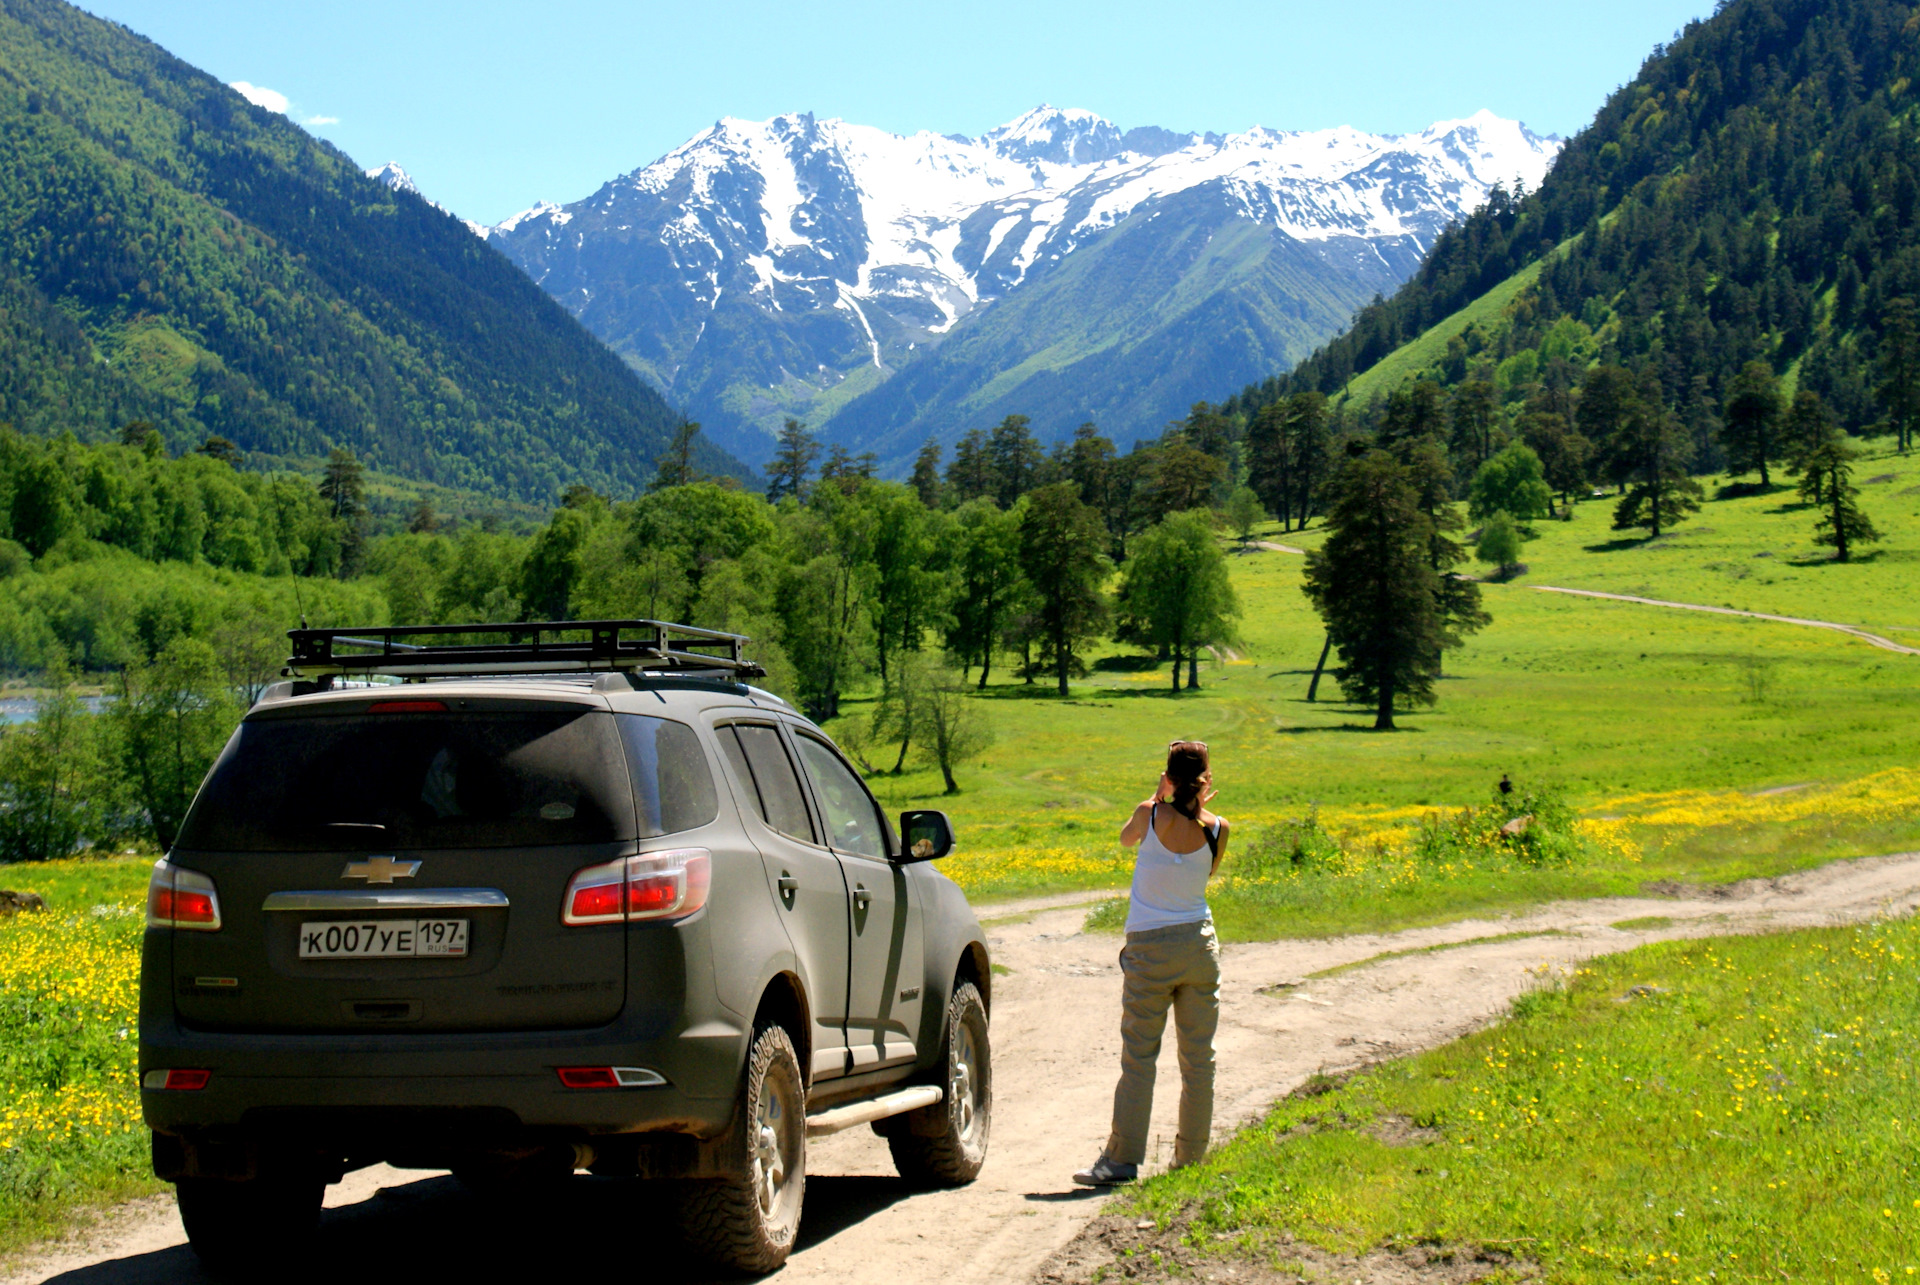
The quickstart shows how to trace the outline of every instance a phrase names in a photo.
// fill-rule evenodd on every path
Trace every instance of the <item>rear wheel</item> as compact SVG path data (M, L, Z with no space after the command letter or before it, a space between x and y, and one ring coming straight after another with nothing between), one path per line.
M185 1177L176 1183L176 1200L192 1249L210 1269L223 1274L252 1274L268 1270L271 1263L287 1263L289 1250L296 1251L316 1234L326 1186L320 1179L277 1178L236 1181Z
M969 982L955 987L947 1013L945 1097L941 1103L906 1114L887 1136L897 1171L908 1181L930 1186L958 1186L974 1181L984 1163L991 1123L991 1063L987 1014L978 990Z
M805 1183L806 1132L804 1083L798 1060L786 1031L777 1026L758 1031L749 1055L738 1110L744 1133L734 1158L733 1172L722 1178L687 1182L682 1186L681 1227L691 1246L719 1267L760 1275L779 1269L792 1250L800 1221Z

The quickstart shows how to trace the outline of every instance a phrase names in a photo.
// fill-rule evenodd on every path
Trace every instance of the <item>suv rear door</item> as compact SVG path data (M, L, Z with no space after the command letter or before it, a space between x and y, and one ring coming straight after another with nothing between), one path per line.
M925 973L922 912L906 870L888 859L890 840L883 814L857 774L824 739L804 725L792 724L790 728L826 825L828 841L840 859L848 887L851 928L847 1038L855 1072L915 1059Z
M736 796L746 802L741 812L753 814L748 826L762 855L768 884L805 971L813 1017L811 1072L816 1079L843 1075L847 1068L846 1004L849 967L848 889L838 859L821 843L799 777L777 724L770 720L726 718L713 728L737 785Z
M603 1024L619 1014L627 994L625 925L562 926L561 903L572 872L630 850L635 831L633 795L614 714L590 703L503 698L385 699L371 697L257 711L243 723L202 788L169 861L213 878L225 920L219 932L172 934L176 1012L191 1026L257 1031L453 1031L580 1028ZM446 938L455 924L466 937L430 954L429 934ZM370 938L388 953L365 953Z

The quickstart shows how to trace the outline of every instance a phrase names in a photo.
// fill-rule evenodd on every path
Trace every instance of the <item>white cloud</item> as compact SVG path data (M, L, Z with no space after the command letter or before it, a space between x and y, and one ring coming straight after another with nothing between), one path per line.
M287 96L277 91L267 88L253 85L245 81L231 82L230 87L252 104L279 114L287 114L289 103Z
M326 115L315 115L305 119L304 124L311 126L323 126L337 124L341 121L339 117Z

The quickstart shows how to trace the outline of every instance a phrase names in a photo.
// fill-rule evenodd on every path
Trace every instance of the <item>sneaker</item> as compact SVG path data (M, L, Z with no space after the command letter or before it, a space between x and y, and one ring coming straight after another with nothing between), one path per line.
M1073 1175L1074 1182L1082 1186L1097 1187L1133 1182L1137 1176L1137 1165L1113 1162L1103 1154L1092 1166Z

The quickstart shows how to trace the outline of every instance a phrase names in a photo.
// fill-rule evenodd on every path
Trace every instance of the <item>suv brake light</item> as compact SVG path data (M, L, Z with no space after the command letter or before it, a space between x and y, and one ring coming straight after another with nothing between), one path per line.
M642 854L579 870L570 882L563 905L563 922L570 925L676 919L691 915L706 904L710 883L710 853L704 848L686 848Z
M146 921L148 926L200 931L218 931L222 923L216 887L212 879L201 873L172 866L166 859L156 862L149 884Z

